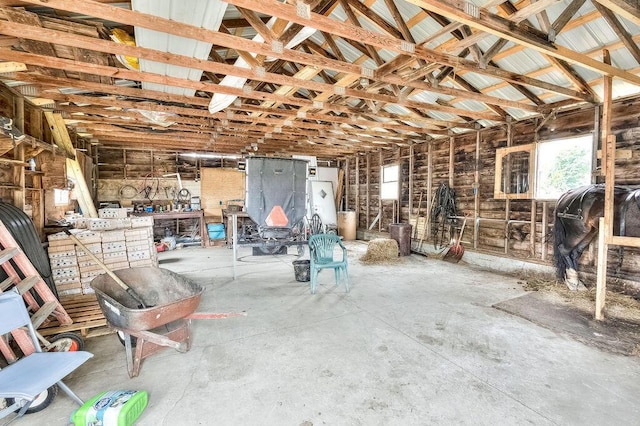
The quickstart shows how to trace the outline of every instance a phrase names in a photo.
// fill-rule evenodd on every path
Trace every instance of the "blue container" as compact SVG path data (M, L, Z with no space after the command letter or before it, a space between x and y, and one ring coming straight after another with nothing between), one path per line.
M207 227L210 241L211 240L220 239L224 239L225 235L224 224L207 224Z

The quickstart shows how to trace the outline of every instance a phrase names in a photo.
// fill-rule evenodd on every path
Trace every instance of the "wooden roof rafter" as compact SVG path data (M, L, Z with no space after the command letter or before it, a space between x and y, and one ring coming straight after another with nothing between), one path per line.
M267 150L272 139L274 152L288 152L296 139L306 138L338 155L351 150L356 140L365 148L387 146L381 138L392 144L456 133L478 126L506 121L511 114L517 119L561 107L599 100L593 88L600 84L584 68L638 84L637 70L602 63L597 53L573 51L554 42L568 44L564 32L585 25L602 25L606 20L619 37L620 43L609 43L631 51L639 65L638 34L628 34L627 16L610 12L631 3L626 0L603 0L578 12L587 0L577 0L561 3L557 0L488 0L481 9L466 9L464 0L406 0L419 8L389 0L229 0L228 19L224 19L220 31L207 30L118 7L102 1L48 0L46 9L39 0L25 0L23 11L33 11L42 21L57 20L53 27L13 18L0 22L0 58L24 59L30 69L13 75L10 84L25 92L65 107L64 103L86 100L87 108L106 108L105 103L114 102L126 109L133 105L177 113L174 130L186 132L195 145L209 149L212 145L195 134L211 132L208 128L212 123L229 150L235 135L237 149L245 149L241 135L278 134L264 140L261 146ZM123 45L78 33L63 33L67 21L79 18L99 28L102 22L119 25L130 32L134 26L213 43L208 61ZM83 52L108 59L112 65L116 55L132 56L173 66L181 65L203 71L202 81L189 81L146 72L135 75L120 67L65 62L64 52ZM195 96L177 96L142 90L141 82L195 89ZM215 92L237 99L219 114L206 116L208 103ZM307 25L319 30L311 38L292 49L278 49ZM114 116L84 121L74 112L76 122L87 122L87 135L92 124L126 126L125 119ZM225 75L247 79L243 87L220 86ZM510 56L522 52L532 58L521 70ZM237 68L233 63L237 57L245 57L250 68ZM6 47L17 46L20 39L28 52L10 52ZM38 51L38 43L55 47L51 52ZM156 125L132 118L137 128ZM7 17L24 13L17 9L3 13ZM443 27L434 31L432 18ZM34 66L53 75L38 74ZM250 40L259 33L265 41ZM540 63L538 52L548 60ZM323 126L332 130L320 135ZM100 37L109 37L103 28ZM46 16L56 10L56 18ZM445 41L436 46L434 40Z

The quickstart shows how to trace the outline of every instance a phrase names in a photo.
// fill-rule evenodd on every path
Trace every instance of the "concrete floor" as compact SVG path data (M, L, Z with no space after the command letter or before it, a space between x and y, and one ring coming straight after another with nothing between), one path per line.
M320 274L321 285L316 295L310 295L306 284L295 282L291 256L251 256L251 249L241 249L237 280L232 280L231 251L225 248L192 248L159 254L160 266L184 274L206 287L198 312L247 312L247 317L193 321L193 349L184 355L170 348L145 360L138 378L127 377L124 349L113 334L87 340L87 349L96 355L66 381L85 400L106 389L143 389L149 391L149 405L139 420L138 425L310 425L539 424L638 424L640 413L640 358L619 356L603 352L491 307L495 303L525 294L515 278L413 255L395 265L367 266L357 261L367 248L363 242L349 242L351 293L345 294L343 287L335 287L329 270ZM16 425L65 425L75 405L62 392L48 409L19 420Z

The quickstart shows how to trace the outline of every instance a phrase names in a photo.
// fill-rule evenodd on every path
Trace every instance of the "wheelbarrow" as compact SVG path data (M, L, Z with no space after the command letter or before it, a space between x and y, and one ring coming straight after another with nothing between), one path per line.
M95 291L99 305L109 325L124 336L128 372L130 377L138 377L142 360L167 347L171 347L182 353L190 349L190 316L197 309L204 289L196 283L169 270L152 267L122 269L113 272L125 283L144 301L145 308L140 308L139 303L112 278L107 274L100 275L92 280L91 285ZM137 339L134 353L131 335Z

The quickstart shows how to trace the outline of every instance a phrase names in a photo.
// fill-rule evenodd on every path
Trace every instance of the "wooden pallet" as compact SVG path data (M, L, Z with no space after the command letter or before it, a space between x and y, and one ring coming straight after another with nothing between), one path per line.
M65 332L79 332L83 337L88 338L112 333L115 331L107 326L107 322L100 308L97 300L95 294L88 294L84 295L77 295L64 297L59 300L74 322L69 325L60 325L56 319L39 328L38 330L44 337L59 334Z

